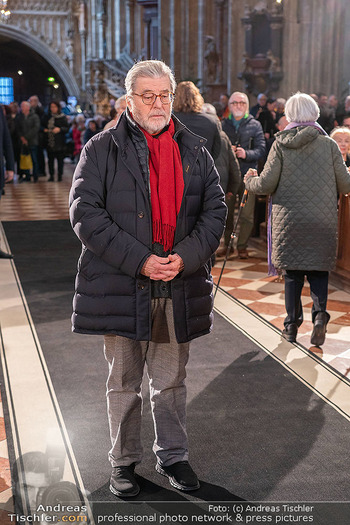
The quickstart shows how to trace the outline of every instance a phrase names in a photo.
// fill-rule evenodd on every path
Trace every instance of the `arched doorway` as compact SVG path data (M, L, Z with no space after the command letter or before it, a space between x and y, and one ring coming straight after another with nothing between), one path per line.
M36 37L9 25L0 25L0 38L1 76L12 77L14 82L14 99L18 101L25 100L30 96L34 94L38 95L44 106L53 98L66 100L68 96L80 97L80 91L76 81L66 63L43 42ZM22 71L22 75L17 72ZM49 81L50 76L53 80Z

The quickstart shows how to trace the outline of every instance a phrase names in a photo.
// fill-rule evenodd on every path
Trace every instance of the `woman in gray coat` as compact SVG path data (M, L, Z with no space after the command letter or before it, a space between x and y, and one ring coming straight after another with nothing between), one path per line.
M350 193L350 177L337 145L316 122L319 115L318 105L308 94L298 93L287 100L285 111L286 117L289 123L285 129L275 135L276 139L272 147L263 171L258 178L256 170L250 170L245 177L246 188L254 194L272 194L272 262L277 269L284 270L285 280L285 302L287 314L282 335L290 342L295 342L298 329L303 320L301 297L305 274L310 284L311 297L313 301L312 318L314 325L310 343L317 346L324 344L326 327L330 317L326 310L328 290L328 274L335 264L337 237L337 193Z

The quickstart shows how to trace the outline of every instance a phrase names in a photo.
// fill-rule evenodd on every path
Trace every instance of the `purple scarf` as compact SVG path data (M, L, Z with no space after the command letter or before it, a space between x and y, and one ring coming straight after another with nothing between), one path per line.
M270 276L277 275L278 273L272 262L271 256L272 254L272 222L271 218L272 214L272 198L273 197L269 196L268 203L268 226L267 230L268 246L268 275ZM285 131L291 129L298 127L305 127L310 126L316 128L322 135L327 135L326 131L315 121L310 121L308 122L291 122L285 127Z
M308 121L310 122L291 122L283 129L287 130L292 129L296 127L299 127L304 126L302 127L310 126L315 128L318 129L319 132L324 135L328 135L327 133L317 122L313 121Z

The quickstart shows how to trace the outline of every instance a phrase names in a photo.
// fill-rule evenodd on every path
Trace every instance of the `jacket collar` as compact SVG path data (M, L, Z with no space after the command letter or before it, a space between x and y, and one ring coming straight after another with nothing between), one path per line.
M139 139L145 140L142 132L135 121L132 118L128 109L120 116L117 126L113 127L108 130L114 141L119 147L123 148L123 145L129 140L129 131L132 133ZM174 122L175 128L174 138L182 145L191 150L195 150L205 145L207 140L195 134L188 129L176 116L172 114L172 118Z

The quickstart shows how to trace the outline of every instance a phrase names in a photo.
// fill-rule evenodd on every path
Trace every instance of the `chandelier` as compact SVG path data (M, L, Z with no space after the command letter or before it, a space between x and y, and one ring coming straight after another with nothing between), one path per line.
M7 4L7 0L0 0L0 21L2 22L6 22L10 16L11 15L11 11L8 9Z

